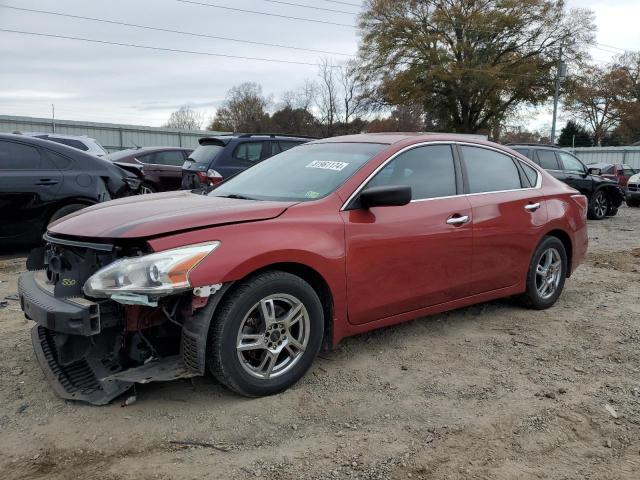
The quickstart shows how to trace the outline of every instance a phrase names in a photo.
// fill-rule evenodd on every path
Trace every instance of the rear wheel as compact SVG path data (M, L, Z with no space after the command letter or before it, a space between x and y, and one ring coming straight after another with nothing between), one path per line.
M155 193L157 192L157 189L152 185L146 182L145 182L143 183L142 183L138 191L139 195Z
M592 197L589 203L588 218L596 220L600 220L606 217L609 207L609 203L606 195L604 191L600 190L595 193Z
M554 305L563 289L567 271L567 257L564 245L558 238L547 236L542 241L535 251L530 263L526 283L526 291L522 299L526 306L535 309L545 309Z
M289 387L299 380L310 367L321 346L324 327L323 308L317 295L309 284L297 276L284 272L266 272L244 281L224 301L217 313L211 328L207 361L210 370L217 380L235 392L247 396L262 396L277 393Z
M608 207L606 215L609 216L614 216L618 213L619 207L614 207L614 206L610 204Z

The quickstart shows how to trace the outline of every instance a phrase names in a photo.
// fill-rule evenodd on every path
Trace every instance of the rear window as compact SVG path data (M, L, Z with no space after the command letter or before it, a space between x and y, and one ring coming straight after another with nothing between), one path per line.
M207 170L211 162L216 158L218 154L224 150L224 147L220 145L211 144L207 145L201 145L194 150L189 156L187 160L190 164L184 166L193 170Z
M45 139L61 144L63 144L82 151L87 151L90 149L82 142L77 140L61 138L51 137L46 137Z

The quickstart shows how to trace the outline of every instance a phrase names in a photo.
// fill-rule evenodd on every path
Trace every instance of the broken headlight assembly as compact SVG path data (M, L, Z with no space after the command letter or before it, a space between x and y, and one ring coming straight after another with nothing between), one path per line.
M211 242L172 249L138 257L131 257L118 260L101 269L91 276L86 282L83 289L87 296L100 298L125 295L146 295L150 297L160 297L190 289L192 286L189 280L189 272L199 264L202 260L219 246L220 242Z

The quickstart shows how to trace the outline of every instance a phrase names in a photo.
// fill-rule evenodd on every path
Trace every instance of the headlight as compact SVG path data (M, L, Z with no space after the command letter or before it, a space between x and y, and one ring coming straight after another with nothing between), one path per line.
M138 257L127 258L116 261L101 269L88 279L84 286L84 293L91 297L108 297L114 294L130 293L135 294L146 294L155 297L162 296L192 288L188 277L190 271L202 261L205 257L219 246L220 242L213 242L187 246Z
M628 182L633 183L640 182L640 172L639 174L635 174L631 176L628 180Z

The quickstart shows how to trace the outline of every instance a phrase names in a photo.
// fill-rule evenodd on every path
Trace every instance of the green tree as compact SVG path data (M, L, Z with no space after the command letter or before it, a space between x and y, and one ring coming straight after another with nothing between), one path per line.
M587 147L592 146L592 138L586 128L578 124L574 120L569 120L566 125L562 129L558 138L558 145L562 147L570 147L574 146L579 147Z
M361 42L359 53L361 75L368 84L369 95L382 106L419 104L427 116L434 119L443 130L468 133L487 132L517 106L525 103L538 104L547 101L552 91L559 46L564 45L566 58L572 61L581 60L586 54L586 46L593 41L594 24L589 10L564 11L564 1L544 0L370 0L360 18Z

